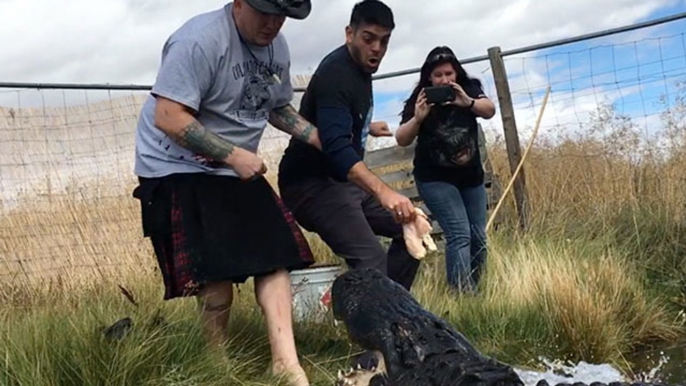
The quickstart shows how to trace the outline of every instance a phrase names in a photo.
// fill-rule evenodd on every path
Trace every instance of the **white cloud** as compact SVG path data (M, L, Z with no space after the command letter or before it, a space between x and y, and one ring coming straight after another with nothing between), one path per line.
M0 69L4 81L48 82L117 83L153 82L161 47L167 36L190 15L220 6L223 1L209 0L191 2L177 1L167 7L160 1L102 0L75 0L65 1L43 0L5 0L0 3L0 14L7 16L0 28L0 36L5 43L0 50L0 55L11 60L3 60Z
M188 18L198 13L215 9L225 4L223 0L196 0L191 2L179 0L2 0L0 4L0 14L6 16L0 27L0 57L6 58L0 65L3 81L153 83L162 44L169 34ZM398 27L393 36L389 52L380 71L391 71L418 67L430 48L439 44L449 44L461 58L484 54L489 46L495 45L510 48L631 23L662 6L674 4L675 0L619 0L611 2L600 2L593 0L535 2L528 0L486 0L479 2L436 0L420 6L414 0L387 0L394 11ZM284 29L291 46L295 73L310 73L322 57L344 40L344 29L356 0L314 0L313 13L304 21L288 20Z
M153 84L163 43L171 33L189 18L199 13L213 10L225 5L225 0L49 0L1 0L0 14L9 15L0 26L0 58L0 81L23 82ZM389 51L380 68L380 73L419 67L430 49L437 45L449 44L461 58L483 55L490 46L500 45L504 50L631 23L659 8L675 4L675 0L618 0L613 2L552 0L544 2L524 0L486 0L479 2L435 0L421 6L413 0L386 0L394 12L397 26L392 38ZM323 56L344 42L344 29L356 0L315 0L310 18L302 21L288 20L283 28L291 49L294 74L312 73ZM407 92L416 82L416 73L405 76L376 82L374 87L377 92ZM15 105L14 96L0 95L0 105ZM481 62L478 71L488 67L488 62Z

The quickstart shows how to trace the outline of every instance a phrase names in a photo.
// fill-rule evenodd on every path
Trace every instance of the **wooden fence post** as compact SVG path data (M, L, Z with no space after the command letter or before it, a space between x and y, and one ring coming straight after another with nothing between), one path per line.
M514 174L521 159L521 148L516 125L514 109L507 76L506 70L502 56L500 47L491 47L488 52L497 92L508 156L511 173ZM529 218L529 209L524 170L522 167L513 187L514 191L516 208L519 216L519 224L522 229L527 229Z

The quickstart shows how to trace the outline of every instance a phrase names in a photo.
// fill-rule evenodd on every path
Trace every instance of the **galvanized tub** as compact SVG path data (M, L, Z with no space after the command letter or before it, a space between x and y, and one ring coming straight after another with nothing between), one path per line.
M341 265L317 265L303 270L296 270L290 272L293 301L293 316L295 321L310 321L321 322L325 321L330 311L331 295L330 293L334 280L345 271Z

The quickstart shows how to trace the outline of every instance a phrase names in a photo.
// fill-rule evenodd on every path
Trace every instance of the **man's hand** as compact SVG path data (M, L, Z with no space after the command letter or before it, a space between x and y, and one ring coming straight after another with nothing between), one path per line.
M375 137L393 136L393 135L387 123L388 122L381 121L379 122L372 122L370 125L369 130L369 134Z
M414 221L415 217L415 208L410 199L394 191L389 188L389 189L380 194L378 198L382 206L393 213L394 218L397 222L402 224Z
M406 223L414 220L415 216L415 211L412 202L406 197L396 192L392 189L376 175L368 169L364 162L360 161L353 166L348 174L348 180L352 182L375 197L385 209L389 210L393 215L397 222L402 223Z
M262 159L255 154L242 148L236 147L231 155L226 159L227 163L233 168L242 180L251 180L259 177L263 175L267 172L267 168Z

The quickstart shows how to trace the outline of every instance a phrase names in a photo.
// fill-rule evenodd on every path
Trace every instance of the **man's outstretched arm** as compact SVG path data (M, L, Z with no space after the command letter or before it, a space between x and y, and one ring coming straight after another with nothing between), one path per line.
M415 218L414 206L408 198L398 193L391 188L368 168L364 162L360 161L351 168L347 176L348 180L354 183L377 198L383 207L392 212L397 222L402 223L411 221Z
M321 151L322 150L322 146L317 128L311 123L302 117L291 104L285 106L271 111L269 122L277 129L287 133L298 139L315 147Z
M352 117L347 109L335 107L327 107L318 109L318 123L324 153L330 161L337 179L350 181L377 198L383 207L392 212L398 222L402 223L414 220L414 206L408 198L396 192L392 189L369 169L355 150L351 141L352 133Z

